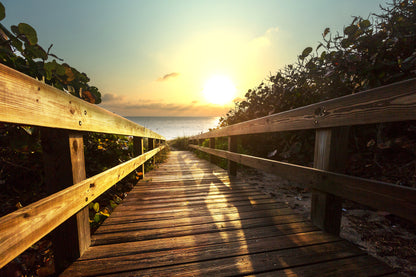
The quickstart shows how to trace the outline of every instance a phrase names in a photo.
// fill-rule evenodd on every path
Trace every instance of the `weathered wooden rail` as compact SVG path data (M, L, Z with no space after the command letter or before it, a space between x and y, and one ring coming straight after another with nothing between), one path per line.
M312 222L327 232L338 234L340 229L342 203L342 199L348 199L381 210L386 211L412 221L416 223L416 189L383 182L350 176L342 174L346 161L346 151L349 126L367 124L398 121L416 120L416 78L359 93L330 100L272 115L229 126L206 133L191 137L190 147L228 160L228 170L231 175L235 175L237 163L266 171L309 186L313 188L311 214ZM238 136L253 134L288 131L303 130L316 129L314 163L314 168L307 167L236 153ZM215 149L215 139L221 137L228 137L228 151ZM209 147L202 147L202 141L209 138Z
M91 243L89 221L88 204L131 172L137 168L143 172L143 164L164 148L165 137L97 106L84 101L0 64L0 122L42 127L41 135L45 167L45 182L51 195L41 200L0 218L0 269L6 264L33 244L59 226L56 231L61 238L53 243L59 247L55 249L56 265L63 267L84 253ZM122 135L133 136L134 150L136 157L90 178L86 179L85 170L83 135L85 131ZM144 153L143 140L148 139L148 151Z

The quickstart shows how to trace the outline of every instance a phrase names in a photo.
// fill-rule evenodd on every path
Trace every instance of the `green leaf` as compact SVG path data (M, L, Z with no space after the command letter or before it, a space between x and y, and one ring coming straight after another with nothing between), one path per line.
M349 36L353 35L358 29L359 28L355 25L349 25L351 26L347 26L344 30L344 34L348 35Z
M5 13L5 8L1 2L0 3L0 20L3 20L4 19L6 14Z
M101 219L101 217L100 213L97 212L94 217L94 221L97 223L99 223Z
M323 35L324 38L330 31L330 28L326 27L328 28L325 28Z
M312 52L313 48L312 47L308 47L304 49L302 53L301 57L305 58L306 57Z
M117 204L112 200L110 200L110 204L112 209L116 208L117 206Z
M370 27L371 25L370 21L368 20L364 20L359 23L359 27L362 29L366 29Z
M24 52L31 55L33 59L40 58L44 60L48 59L47 58L47 54L40 46L36 45L25 44L25 50Z
M11 40L11 45L17 49L18 51L23 52L23 43L19 40L17 38L13 37Z
M29 25L25 23L19 23L18 28L19 32L24 35L25 35L27 39L31 45L36 45L38 41L37 34L34 28Z
M56 71L57 74L61 76L64 76L66 72L65 67L59 64L57 64Z
M20 35L20 33L18 27L16 25L12 25L10 28L12 32L16 35Z
M95 203L94 203L93 207L94 211L98 212L99 210L99 203L97 202Z

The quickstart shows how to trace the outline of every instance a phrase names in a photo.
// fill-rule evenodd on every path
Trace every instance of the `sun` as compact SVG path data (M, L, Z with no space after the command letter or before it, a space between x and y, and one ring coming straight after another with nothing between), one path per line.
M213 104L222 105L229 103L234 99L236 92L236 88L234 84L228 77L220 75L210 77L207 81L202 92L204 96L207 101Z

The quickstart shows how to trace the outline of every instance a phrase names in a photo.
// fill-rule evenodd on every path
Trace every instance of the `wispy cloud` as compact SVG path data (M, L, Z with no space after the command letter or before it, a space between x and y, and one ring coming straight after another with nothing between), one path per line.
M124 96L108 93L102 96L103 102L99 105L111 111L124 116L217 116L223 114L225 114L228 108L209 104L203 105L197 101L193 101L186 103L171 103L163 102L162 100L158 101L146 99L139 99L128 96Z
M255 38L249 43L253 46L251 47L260 48L269 47L272 43L272 41L275 36L278 32L279 31L278 27L272 27L274 28L270 28L261 36Z
M158 78L157 81L161 81L160 82L168 80L174 78L178 77L181 74L177 72L173 72L171 73L170 73Z

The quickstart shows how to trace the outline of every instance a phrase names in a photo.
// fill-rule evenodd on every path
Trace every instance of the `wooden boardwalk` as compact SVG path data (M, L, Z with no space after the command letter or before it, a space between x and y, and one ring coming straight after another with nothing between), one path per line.
M393 270L378 260L369 256L350 243L338 237L322 232L283 203L279 203L238 179L230 179L225 171L198 158L188 151L172 151L167 162L163 164L157 169L146 175L146 180L138 183L125 199L92 237L92 245L81 258L69 267L61 276L273 276L396 276Z

